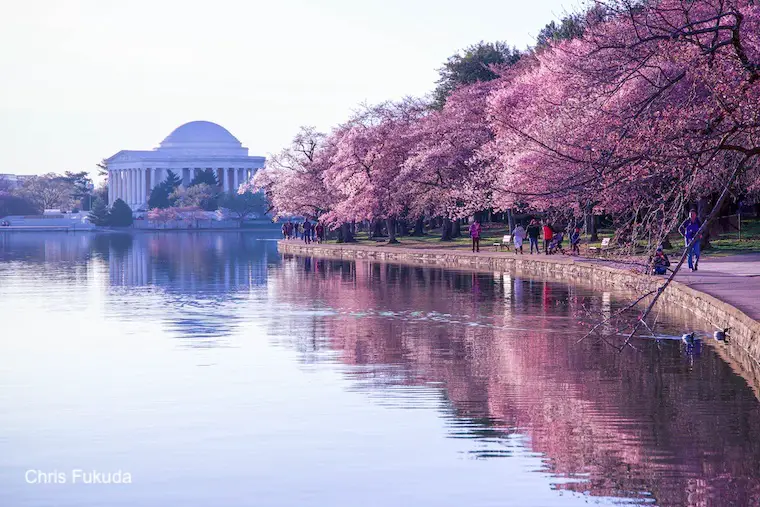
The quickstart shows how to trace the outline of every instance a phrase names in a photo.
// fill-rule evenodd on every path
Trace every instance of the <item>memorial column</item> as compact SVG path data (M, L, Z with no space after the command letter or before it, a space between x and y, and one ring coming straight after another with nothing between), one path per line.
M141 167L139 170L140 183L139 192L139 197L138 203L141 207L146 203L146 173L147 169Z
M132 208L135 202L136 184L136 172L134 168L129 168L129 199L128 203Z

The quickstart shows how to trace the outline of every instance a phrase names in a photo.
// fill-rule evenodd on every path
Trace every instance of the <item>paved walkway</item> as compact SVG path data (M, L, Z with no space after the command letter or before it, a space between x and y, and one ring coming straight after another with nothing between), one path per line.
M703 257L700 262L698 272L690 272L685 264L675 279L679 282L715 297L737 308L753 319L760 321L760 253L752 253L722 257Z

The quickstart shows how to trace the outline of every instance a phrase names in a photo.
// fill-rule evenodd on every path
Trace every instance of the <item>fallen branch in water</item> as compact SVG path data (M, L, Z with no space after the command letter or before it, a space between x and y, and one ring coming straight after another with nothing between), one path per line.
M647 297L658 291L655 289L643 295L633 302L627 306L620 309L613 314L598 323L585 335L575 343L579 343L595 332L598 328L609 322L613 319L617 317L626 311L636 306L640 302Z

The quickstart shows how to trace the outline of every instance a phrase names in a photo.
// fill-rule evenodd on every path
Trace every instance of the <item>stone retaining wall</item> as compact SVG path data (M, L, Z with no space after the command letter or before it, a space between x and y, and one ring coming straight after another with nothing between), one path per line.
M455 269L506 272L582 285L601 290L616 290L641 294L654 290L662 283L662 277L651 277L632 271L605 266L600 262L562 257L552 257L508 254L493 252L472 253L465 251L449 251L441 249L413 249L384 246L317 244L307 245L299 241L288 241L280 240L277 248L281 253L348 260L362 259L383 262L433 266ZM677 282L672 282L660 299L664 306L681 309L717 328L730 327L730 343L716 347L721 356L755 387L760 386L760 323L727 303Z

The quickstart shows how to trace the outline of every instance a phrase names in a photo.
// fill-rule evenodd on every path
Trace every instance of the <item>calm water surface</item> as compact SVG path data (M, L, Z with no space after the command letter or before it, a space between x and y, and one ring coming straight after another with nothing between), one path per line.
M478 274L414 267L280 257L274 241L252 233L147 234L131 236L0 233L0 506L544 506L641 503L661 505L758 505L760 496L760 405L752 389L709 347L687 352L677 340L637 340L638 352L620 354L592 338L577 344L591 320L616 310L625 300L612 294L502 274ZM72 484L73 469L131 473L132 484ZM67 483L27 484L28 470L65 474ZM675 336L697 324L666 319L659 331Z

